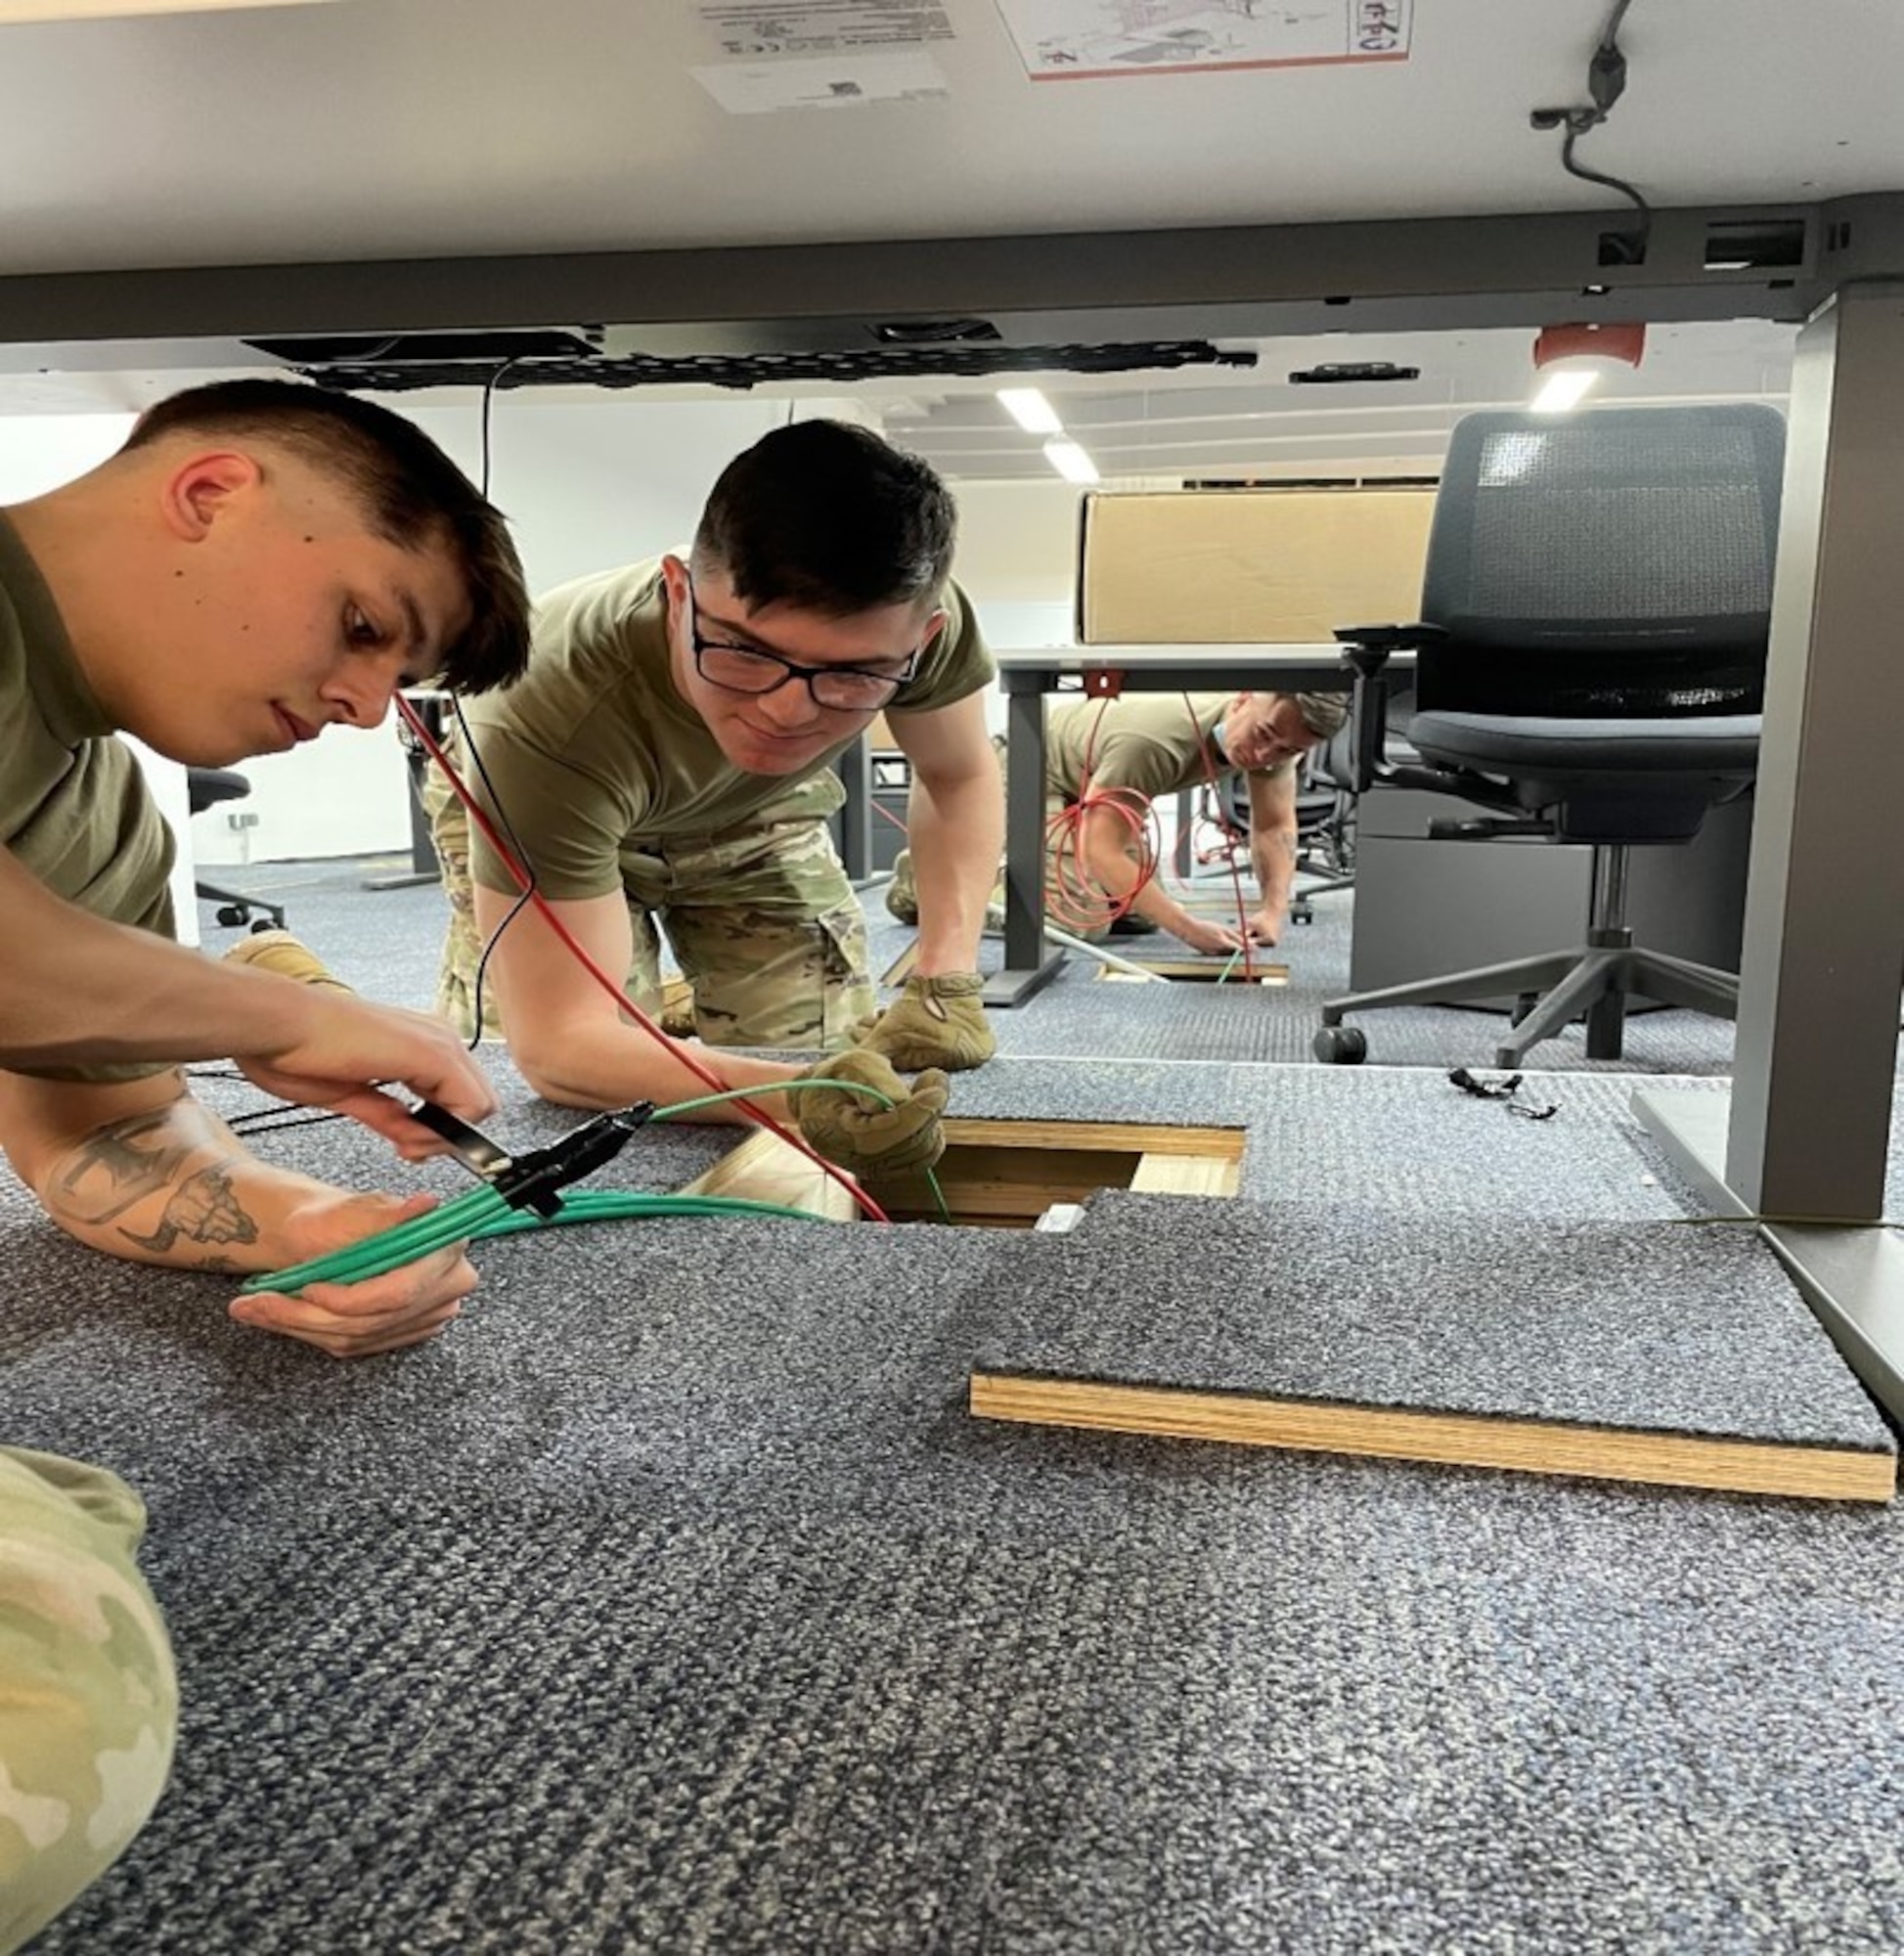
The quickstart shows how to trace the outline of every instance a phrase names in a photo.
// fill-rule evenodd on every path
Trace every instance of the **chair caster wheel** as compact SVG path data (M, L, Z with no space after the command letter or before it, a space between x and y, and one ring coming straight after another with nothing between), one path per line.
M1312 1041L1312 1052L1320 1063L1344 1065L1363 1063L1368 1053L1366 1034L1358 1027L1343 1025L1325 1025L1317 1030Z
M233 906L223 906L216 911L215 917L218 924L228 927L234 927L245 924L250 914L248 910Z
M257 934L269 932L282 926L275 923L269 915L259 915L249 922L249 934Z
M1306 925L1312 924L1314 920L1313 907L1306 902L1292 906L1290 912L1290 920L1292 924Z

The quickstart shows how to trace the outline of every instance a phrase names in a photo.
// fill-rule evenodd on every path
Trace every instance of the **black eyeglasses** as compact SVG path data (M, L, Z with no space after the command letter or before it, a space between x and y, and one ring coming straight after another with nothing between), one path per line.
M873 712L885 707L915 675L923 644L907 655L903 669L898 674L884 674L851 666L803 666L766 650L703 639L698 628L698 607L688 579L689 636L696 668L703 680L722 689L757 696L772 693L795 678L803 680L816 705L838 712Z

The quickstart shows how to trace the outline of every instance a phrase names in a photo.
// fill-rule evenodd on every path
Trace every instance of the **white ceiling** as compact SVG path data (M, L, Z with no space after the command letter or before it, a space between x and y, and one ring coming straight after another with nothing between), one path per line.
M1105 477L1171 475L1219 478L1437 472L1454 421L1475 408L1524 406L1536 387L1532 333L1505 329L1481 332L1289 338L1224 343L1256 354L1255 368L1215 374L1194 370L1115 379L1074 375L1044 377L1040 384ZM1638 369L1601 363L1592 401L1785 400L1796 329L1771 321L1651 325ZM955 479L1039 479L1049 475L1039 439L1022 431L995 399L996 382L919 387L891 383L876 391L883 430ZM1290 382L1290 373L1346 361L1384 361L1420 370L1416 380L1318 385Z
M743 115L723 111L690 72L721 58L694 0L337 0L332 5L0 26L0 273L1010 234L1609 207L1616 199L1561 173L1556 136L1529 131L1530 108L1582 101L1584 68L1612 0L1418 0L1407 62L1031 83L994 0L941 0L954 36L924 50L946 78L945 98ZM1658 204L1799 200L1904 187L1904 9L1893 0L1634 0L1620 32L1631 77L1611 122L1580 143L1580 160L1633 181ZM1305 11L1339 0L1287 0Z
M925 48L950 89L946 99L735 116L719 107L690 71L720 57L695 0L332 0L329 5L0 27L0 341L7 275L223 264L1024 234L1616 207L1616 197L1562 173L1556 137L1528 128L1530 108L1582 101L1585 65L1613 0L1417 0L1407 63L1032 84L993 0L942 0L954 38ZM1610 122L1579 144L1581 161L1634 181L1656 204L1788 202L1904 188L1904 3L1879 0L1633 0L1620 31L1630 82ZM1258 359L1254 369L1049 378L1045 388L1106 476L1262 475L1437 467L1451 421L1468 407L1525 401L1532 379L1528 333L1478 332L1219 342ZM958 479L1040 478L1047 466L978 381L890 381L858 390L870 417ZM1604 397L1784 396L1793 329L1746 321L1652 326L1643 366L1608 377ZM135 407L199 376L133 372L0 376L0 413ZM1420 367L1421 379L1398 385L1291 386L1292 369L1365 358Z

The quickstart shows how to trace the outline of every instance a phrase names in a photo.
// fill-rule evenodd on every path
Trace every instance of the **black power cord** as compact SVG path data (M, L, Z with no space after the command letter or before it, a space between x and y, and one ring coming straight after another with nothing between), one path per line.
M1529 113L1530 126L1537 130L1565 129L1561 153L1562 168L1577 179L1609 188L1630 200L1640 216L1637 231L1606 233L1604 262L1636 265L1645 263L1653 213L1645 197L1630 183L1608 173L1591 169L1576 161L1574 151L1579 138L1605 123L1627 84L1627 60L1617 43L1618 30L1632 0L1617 0L1589 61L1587 75L1588 104L1572 107L1536 109Z

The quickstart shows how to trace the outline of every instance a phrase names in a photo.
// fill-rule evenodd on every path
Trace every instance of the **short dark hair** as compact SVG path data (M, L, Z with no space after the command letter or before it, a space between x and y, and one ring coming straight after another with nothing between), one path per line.
M475 694L515 681L526 667L529 647L529 602L522 567L505 520L434 441L411 422L370 401L298 382L260 378L224 380L185 390L155 404L140 416L121 452L136 450L177 432L261 442L281 448L327 474L354 497L376 534L405 550L423 550L447 541L457 560L471 609L470 623L444 651L440 679L459 692Z
M818 418L773 430L728 465L711 491L692 544L696 563L722 568L750 609L778 601L840 618L892 604L936 600L950 571L956 527L955 508L949 490L929 465L856 424Z
M1287 695L1296 703L1302 718L1310 731L1326 740L1344 726L1349 716L1348 696L1338 691L1302 691Z

